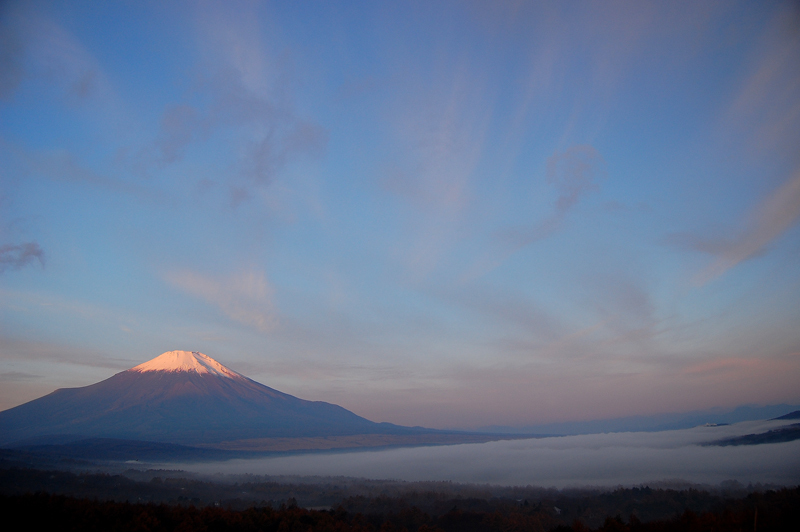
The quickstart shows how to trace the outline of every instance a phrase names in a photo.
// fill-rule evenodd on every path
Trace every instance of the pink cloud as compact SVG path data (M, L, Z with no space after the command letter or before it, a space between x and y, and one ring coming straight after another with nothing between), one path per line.
M188 270L169 273L165 278L169 283L190 295L200 298L217 307L229 318L262 332L269 332L274 330L278 323L278 319L274 303L274 289L263 273L251 271L219 279Z
M800 219L800 169L793 176L756 206L748 216L745 229L733 239L728 241L698 240L693 247L713 254L716 258L709 266L694 277L695 285L701 286L722 275L739 264L764 252L765 248Z

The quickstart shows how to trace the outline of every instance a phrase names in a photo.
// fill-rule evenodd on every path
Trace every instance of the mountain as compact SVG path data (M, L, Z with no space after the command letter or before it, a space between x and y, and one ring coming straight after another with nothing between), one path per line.
M774 418L774 420L787 420L800 419L800 410L796 410L794 411L778 417Z
M706 424L729 424L752 420L761 420L773 418L778 420L797 419L800 411L796 410L798 405L777 404L764 406L744 405L732 409L716 408L698 411L662 414L647 416L634 416L618 418L571 422L564 422L518 427L496 426L482 427L474 431L496 434L569 435L621 432L651 432L684 429ZM786 411L791 413L782 416Z
M59 389L48 395L0 413L0 445L29 442L65 441L80 438L107 438L164 442L188 445L206 444L266 438L337 437L356 435L411 435L436 431L372 422L334 404L300 399L260 384L226 367L210 357L199 352L171 351L93 385L77 388Z

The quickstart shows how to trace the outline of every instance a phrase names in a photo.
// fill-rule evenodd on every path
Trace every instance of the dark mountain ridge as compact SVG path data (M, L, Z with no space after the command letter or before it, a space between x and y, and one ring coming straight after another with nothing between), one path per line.
M188 445L217 443L248 439L291 437L322 437L364 434L411 434L437 431L372 422L336 405L319 401L307 401L270 388L232 371L206 356L195 352L169 352L151 361L89 386L56 390L48 395L0 413L0 446L43 437L66 436L158 441ZM166 355L171 355L172 365L165 365Z
M787 420L800 419L800 410L796 410L781 416L774 418L774 420Z

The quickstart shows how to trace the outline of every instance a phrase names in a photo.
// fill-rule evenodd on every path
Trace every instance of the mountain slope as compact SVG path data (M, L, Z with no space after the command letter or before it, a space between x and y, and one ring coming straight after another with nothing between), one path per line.
M303 400L267 387L229 369L200 352L172 351L90 386L57 390L46 396L0 413L0 445L50 435L76 435L94 437L145 440L187 444L211 443L252 438L336 436L360 434L412 434L423 430L382 423L374 423L334 404Z

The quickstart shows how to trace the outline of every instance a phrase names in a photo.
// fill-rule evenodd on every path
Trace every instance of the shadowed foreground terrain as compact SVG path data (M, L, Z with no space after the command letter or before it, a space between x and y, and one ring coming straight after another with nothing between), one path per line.
M124 475L86 474L13 468L0 470L0 510L9 522L24 523L24 529L165 531L180 530L209 530L398 531L419 532L432 531L589 530L656 531L691 530L800 530L800 487L769 490L730 484L708 490L635 488L610 490L560 490L529 487L505 487L455 484L450 482L412 483L341 478L289 479L240 478L238 482L217 482L183 477L179 471L128 471Z

